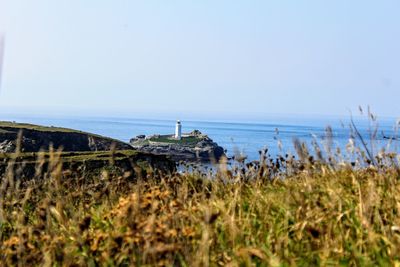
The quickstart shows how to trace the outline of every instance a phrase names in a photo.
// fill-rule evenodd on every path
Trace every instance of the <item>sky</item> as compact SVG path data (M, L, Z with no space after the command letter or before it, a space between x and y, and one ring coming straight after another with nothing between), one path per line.
M168 117L247 117L277 114L308 115L340 115L368 104L377 115L395 117L400 116L400 1L396 0L313 0L261 1L211 0L192 1L184 0L142 0L86 0L0 0L0 33L5 39L4 62L0 93L0 109L13 112L24 111L32 113L102 115L135 114L137 118L149 115Z

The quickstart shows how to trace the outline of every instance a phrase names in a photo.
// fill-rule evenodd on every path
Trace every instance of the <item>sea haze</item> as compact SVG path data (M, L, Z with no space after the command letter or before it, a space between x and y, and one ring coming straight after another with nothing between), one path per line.
M208 121L183 121L183 132L188 132L197 129L208 135L216 142L227 150L229 156L240 153L248 156L249 160L259 160L259 150L268 148L269 153L273 156L286 154L288 152L293 152L293 139L297 138L309 144L316 139L323 148L326 127L330 125L333 129L334 136L333 145L344 150L350 139L349 119L329 118L288 117L282 118L273 118L258 122ZM63 117L15 115L1 115L1 120L21 122L51 126L57 126L75 129L107 136L127 142L133 137L143 134L147 135L156 134L173 134L175 127L175 120L138 119L97 117L88 118L80 117ZM388 141L383 136L397 136L395 128L396 119L380 119L375 150L388 146ZM370 129L368 120L356 118L355 122L359 130L366 140L370 140ZM390 150L399 152L398 142L394 141L390 146Z

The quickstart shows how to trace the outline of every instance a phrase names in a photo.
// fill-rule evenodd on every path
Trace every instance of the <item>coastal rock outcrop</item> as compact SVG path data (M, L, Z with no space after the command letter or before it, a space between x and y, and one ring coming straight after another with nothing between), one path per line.
M225 154L224 149L221 147L210 138L199 131L196 130L188 134L183 134L181 140L175 139L173 135L157 135L147 136L141 135L131 139L130 142L133 148L139 151L146 152L158 155L166 155L174 161L197 162L211 162L213 161L218 162Z

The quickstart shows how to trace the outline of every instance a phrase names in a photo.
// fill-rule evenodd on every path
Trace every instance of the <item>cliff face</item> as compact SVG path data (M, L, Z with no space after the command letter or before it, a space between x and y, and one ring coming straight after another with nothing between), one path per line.
M135 138L131 139L130 144L139 151L146 152L158 155L168 155L172 160L177 161L195 162L197 161L204 162L219 161L224 154L224 149L207 136L196 130L189 134L183 136L182 140L176 140L171 136L168 135L164 136L156 135L147 137L142 135Z
M48 151L51 145L56 149L63 147L63 151L107 151L112 149L119 150L129 150L133 148L130 145L117 140L87 133L76 131L69 129L50 127L44 127L35 125L4 122L0 122L0 153L8 153L15 152L17 145L19 133L21 132L20 147L22 152L36 152L41 150Z

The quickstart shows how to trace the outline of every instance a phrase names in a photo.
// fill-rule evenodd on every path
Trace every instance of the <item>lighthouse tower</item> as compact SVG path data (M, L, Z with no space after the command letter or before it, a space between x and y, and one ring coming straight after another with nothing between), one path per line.
M181 140L182 136L182 126L180 121L178 120L176 123L175 137L176 138L174 139Z

